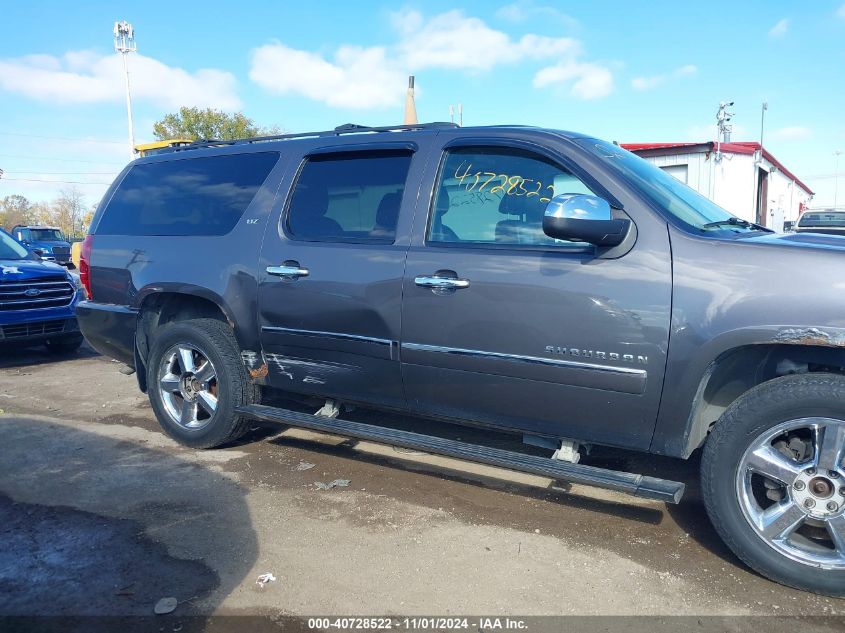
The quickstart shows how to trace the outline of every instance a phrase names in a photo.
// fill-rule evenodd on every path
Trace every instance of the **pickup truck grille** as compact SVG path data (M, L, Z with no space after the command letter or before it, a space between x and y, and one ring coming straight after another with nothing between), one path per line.
M75 291L75 286L65 279L59 278L42 278L33 280L0 282L0 312L19 310L25 310L61 307L69 305L73 298Z
M70 248L66 247L54 247L53 246L52 251L54 255L69 255L70 253Z
M34 336L61 333L64 329L66 320L55 320L51 321L7 325L0 327L4 339L9 340L17 338L25 338Z

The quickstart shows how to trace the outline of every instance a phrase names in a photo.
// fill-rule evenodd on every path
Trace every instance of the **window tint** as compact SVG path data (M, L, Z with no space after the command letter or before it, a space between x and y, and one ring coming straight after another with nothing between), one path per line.
M805 212L798 221L799 226L804 228L809 227L818 227L833 226L838 227L845 226L845 212L833 212L815 213Z
M550 238L543 233L542 222L545 209L551 198L562 193L592 193L586 185L565 169L538 156L518 150L490 149L468 149L449 152L443 167L429 229L428 240L432 242L569 247L581 244Z
M412 155L407 152L361 152L310 157L307 161L298 178L289 206L287 227L294 237L306 240L329 241L373 241L390 243L394 241L401 200Z
M30 233L32 241L61 241L64 239L60 230L52 229L32 229Z
M28 258L29 252L11 237L1 230L0 231L0 260L18 260Z
M135 165L121 182L104 212L97 228L98 234L135 235L222 235L228 233L240 219L278 159L278 152L263 152L170 161Z

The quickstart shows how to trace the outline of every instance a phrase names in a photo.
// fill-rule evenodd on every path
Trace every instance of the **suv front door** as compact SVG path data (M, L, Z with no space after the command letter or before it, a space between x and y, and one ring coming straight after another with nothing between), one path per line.
M608 258L588 244L556 241L542 232L542 215L550 198L561 193L602 193L602 188L573 162L560 155L527 143L455 139L444 151L437 174L426 186L431 193L430 213L417 213L403 287L401 355L403 375L410 407L419 414L470 420L526 432L641 448L649 446L659 404L667 349L671 298L671 260L666 226L644 209L628 209L638 228L636 243Z
M409 241L411 219L422 174L415 144L394 144L320 148L303 157L299 171L280 186L291 193L273 216L266 232L260 260L259 315L263 353L271 385L290 391L398 407L405 406L398 356L402 275Z

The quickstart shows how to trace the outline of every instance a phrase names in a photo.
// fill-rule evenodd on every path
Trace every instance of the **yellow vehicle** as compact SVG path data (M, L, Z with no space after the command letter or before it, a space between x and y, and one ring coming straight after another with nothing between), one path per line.
M156 153L156 151L161 149L186 145L195 142L191 139L178 138L176 139L171 139L141 144L134 145L135 152L138 153L140 157Z

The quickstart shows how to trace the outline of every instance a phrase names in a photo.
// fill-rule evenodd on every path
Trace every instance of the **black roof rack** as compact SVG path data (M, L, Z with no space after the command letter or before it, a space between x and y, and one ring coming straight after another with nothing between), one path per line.
M458 128L458 124L447 122L434 122L430 123L412 124L394 126L372 127L349 123L338 126L332 130L300 133L260 136L229 140L201 139L185 145L166 148L162 148L158 153L168 153L210 147L238 145L312 137L328 137L356 133L371 133L401 131L409 131L448 128Z

